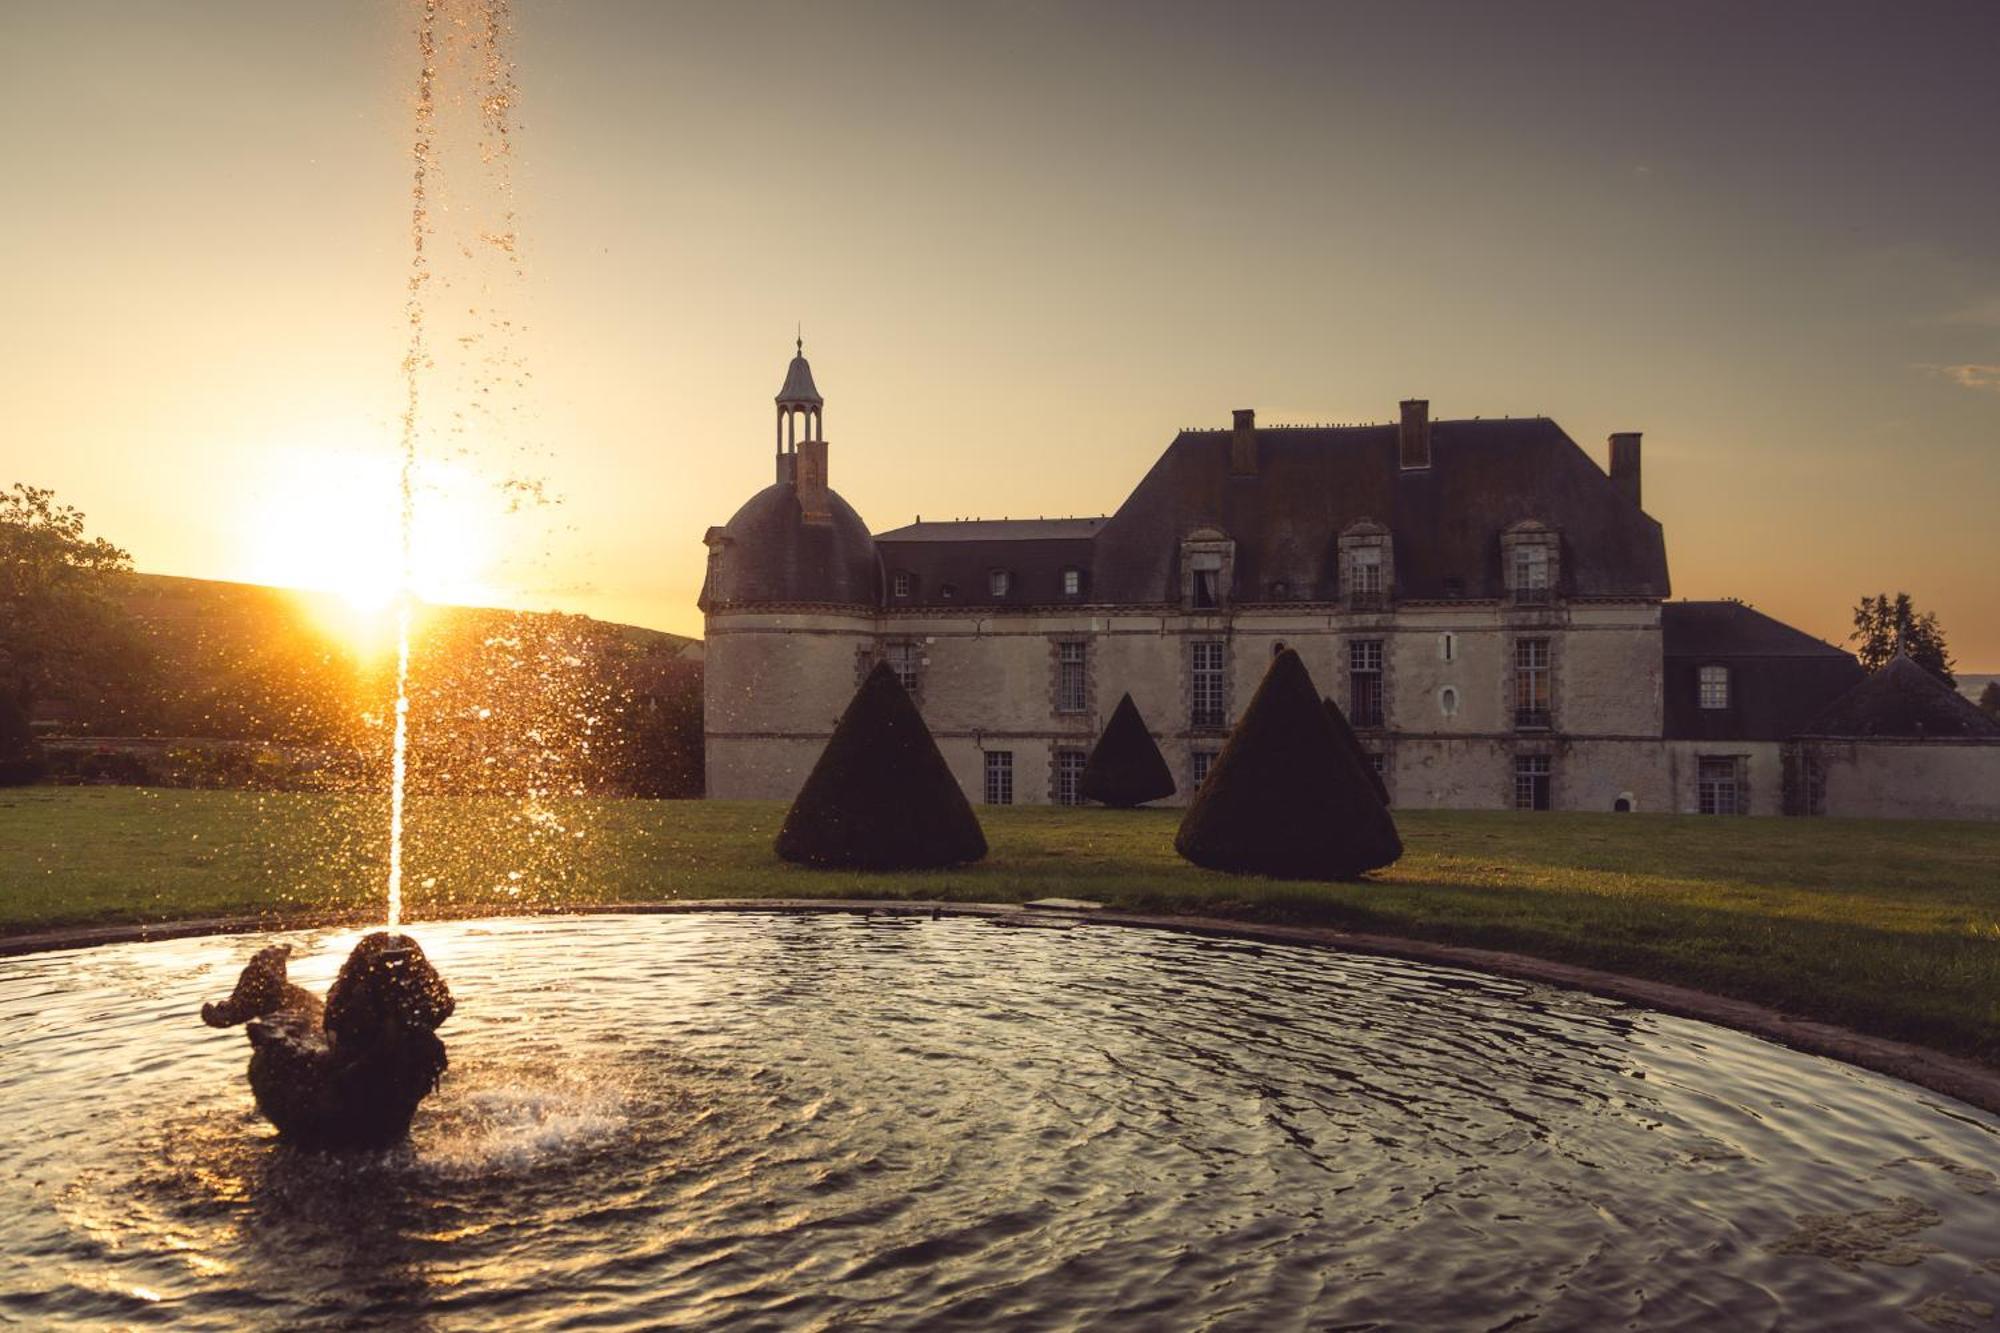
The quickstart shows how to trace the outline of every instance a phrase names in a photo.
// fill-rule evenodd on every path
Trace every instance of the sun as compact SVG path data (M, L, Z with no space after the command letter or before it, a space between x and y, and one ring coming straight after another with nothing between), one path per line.
M272 450L267 468L247 489L242 564L252 582L335 595L354 619L367 621L387 612L404 587L401 529L402 502L397 461L385 453L303 446ZM499 512L492 490L463 467L425 463L416 474L409 592L426 602L459 604L492 602L494 592L487 582L496 556Z

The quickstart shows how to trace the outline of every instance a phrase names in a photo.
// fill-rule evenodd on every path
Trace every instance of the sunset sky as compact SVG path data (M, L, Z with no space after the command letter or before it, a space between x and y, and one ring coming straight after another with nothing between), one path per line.
M430 592L700 632L701 535L771 479L772 403L799 323L826 402L832 483L877 531L926 518L1109 512L1182 426L1223 426L1243 406L1265 423L1390 420L1401 397L1428 397L1437 417L1551 415L1601 463L1609 431L1644 431L1646 508L1665 524L1676 595L1738 598L1837 641L1860 594L1904 589L1941 615L1962 670L2000 670L2000 4L1785 3L1379 5L515 3L518 123L507 203L518 216L520 279L483 251L436 291L439 366L425 381ZM412 9L404 4L11 2L0 7L1 479L52 487L148 571L269 582L322 582L391 560L410 226ZM474 197L477 143L446 138L445 201ZM503 407L460 436L441 425L490 381ZM497 332L477 345L445 339L447 309ZM471 204L437 221L447 243L470 237ZM522 506L509 480L540 484L559 504Z

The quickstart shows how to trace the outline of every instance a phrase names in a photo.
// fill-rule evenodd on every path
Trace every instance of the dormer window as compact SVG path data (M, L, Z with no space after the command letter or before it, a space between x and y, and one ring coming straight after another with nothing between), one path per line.
M1514 524L1501 537L1504 576L1510 600L1517 605L1541 605L1554 601L1559 584L1560 541L1558 533L1533 519Z
M1378 610L1388 605L1388 590L1393 584L1392 556L1390 537L1387 527L1368 519L1361 519L1343 528L1338 543L1340 564L1339 577L1343 600L1349 610Z
M908 598L912 591L912 575L906 571L898 571L893 575L892 584L892 594L898 598Z
M951 600L957 596L957 589L955 584L947 582L940 585L939 590L940 599Z
M1203 528L1195 531L1182 541L1182 599L1184 608L1191 611L1214 611L1223 607L1230 592L1235 543L1217 529Z
M989 589L990 595L997 598L1006 596L1010 590L1011 578L1009 571L1003 570L994 570L989 573Z
M1079 596L1081 591L1081 570L1074 568L1067 568L1062 571L1061 580L1062 593L1066 596Z
M1699 706L1705 710L1726 710L1729 706L1729 668L1719 665L1707 665L1699 668Z

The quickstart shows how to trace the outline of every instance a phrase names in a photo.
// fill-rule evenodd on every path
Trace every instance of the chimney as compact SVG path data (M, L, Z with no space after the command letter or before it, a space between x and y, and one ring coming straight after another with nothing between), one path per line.
M1641 505L1641 432L1636 432L1612 433L1609 438L1610 460L1609 475L1615 489L1626 496L1636 507Z
M802 512L803 521L809 525L825 526L831 524L830 493L827 474L828 456L827 444L823 439L801 440L797 446L795 478L795 490Z
M1230 473L1234 476L1256 476L1258 471L1258 452L1253 409L1236 409L1233 414L1233 427L1230 457Z
M1428 400L1412 399L1400 402L1401 414L1398 434L1400 465L1403 470L1428 469L1431 465L1431 428L1428 412Z

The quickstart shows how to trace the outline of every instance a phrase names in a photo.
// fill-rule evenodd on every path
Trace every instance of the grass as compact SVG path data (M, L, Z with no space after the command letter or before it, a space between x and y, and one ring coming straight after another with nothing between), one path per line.
M1408 853L1396 866L1364 882L1326 885L1225 876L1186 865L1171 851L1177 811L981 807L992 850L986 862L959 870L894 874L819 873L777 861L770 846L784 807L761 803L601 801L567 803L532 816L503 799L434 798L413 802L405 873L409 913L507 911L595 902L726 897L872 897L1015 901L1053 895L1093 898L1123 908L1326 925L1500 949L1710 990L2000 1065L2000 825L1628 815L1399 812ZM60 926L376 905L383 900L386 801L374 798L116 788L32 788L0 792L0 934Z

